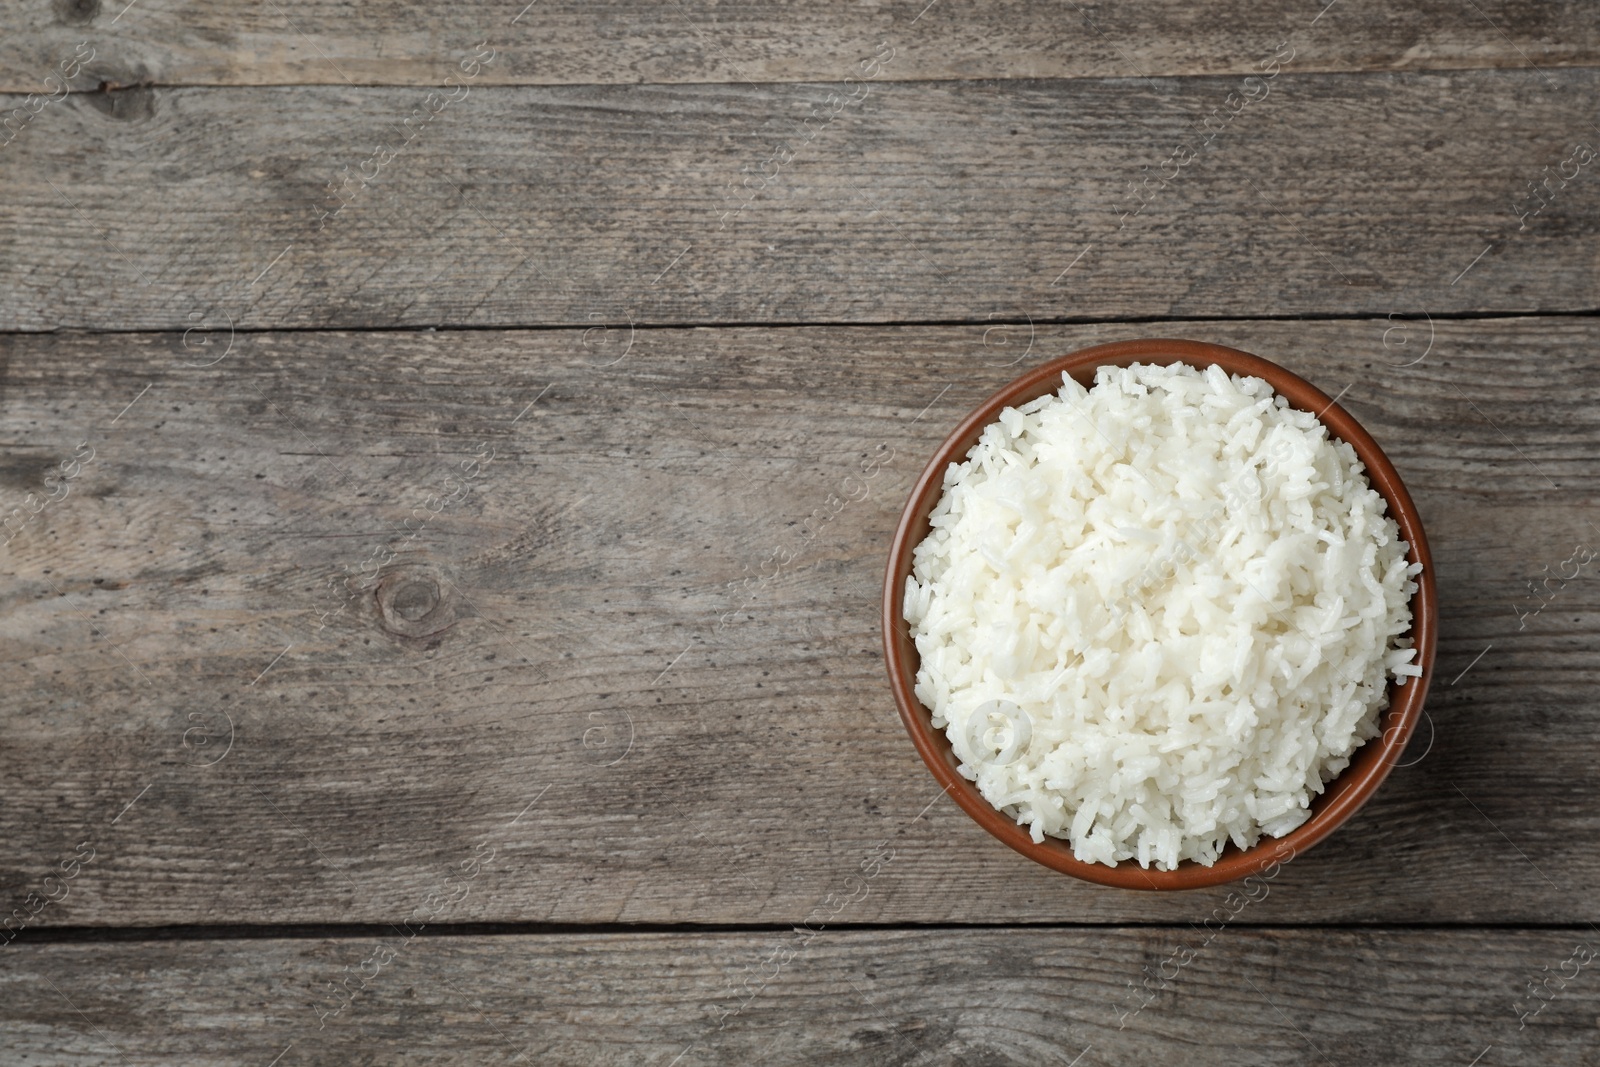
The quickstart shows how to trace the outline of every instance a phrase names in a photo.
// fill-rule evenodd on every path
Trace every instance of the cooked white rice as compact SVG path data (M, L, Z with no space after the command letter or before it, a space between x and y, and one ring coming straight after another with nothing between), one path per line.
M1400 685L1420 674L1408 637L1418 564L1406 564L1407 546L1352 448L1258 379L1179 365L1099 368L1091 391L1065 376L1059 392L1001 412L962 462L949 465L929 535L916 548L903 606L921 658L916 691L984 796L1042 840L1046 834L1067 838L1079 860L1115 865L1123 859L1169 871L1184 859L1210 866L1230 840L1241 848L1288 833L1309 818L1308 804L1378 730L1389 675Z

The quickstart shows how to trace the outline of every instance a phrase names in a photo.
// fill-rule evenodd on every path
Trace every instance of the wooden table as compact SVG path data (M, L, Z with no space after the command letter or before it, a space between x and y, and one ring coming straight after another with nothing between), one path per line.
M1600 27L1591 4L1494 0L1044 3L1039 0L412 3L43 0L0 14L0 183L4 653L0 677L0 878L14 936L0 950L0 1061L9 1064L1194 1064L1600 1064L1596 701L1600 287ZM1350 824L1244 903L1227 888L1157 896L1082 885L1011 854L942 797L897 724L881 663L875 611L888 534L929 451L968 409L1019 371L1077 346L1146 334L1216 340L1270 357L1322 386L1378 436L1419 502L1434 546L1442 617L1437 681L1405 764Z

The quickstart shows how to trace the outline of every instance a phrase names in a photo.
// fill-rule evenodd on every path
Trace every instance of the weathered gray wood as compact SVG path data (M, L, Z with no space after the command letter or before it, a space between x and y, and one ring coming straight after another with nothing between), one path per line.
M1526 583L1561 571L1577 544L1600 545L1595 525L1599 323L1587 317L1541 318L1415 322L1406 348L1390 320L1037 327L1007 327L646 330L601 332L275 333L218 335L6 335L0 490L7 513L59 463L93 448L64 491L0 551L0 722L7 772L0 780L0 881L10 910L84 844L96 854L31 925L395 921L435 891L453 899L438 921L800 923L883 846L894 858L839 922L1199 921L1226 891L1160 896L1099 890L1038 868L989 839L937 791L896 721L878 654L877 598L887 539L923 458L965 411L1030 363L1088 343L1155 332L1231 343L1273 358L1316 381L1373 430L1407 480L1427 521L1438 569L1442 622L1438 683L1414 755L1352 824L1288 868L1257 921L1593 921L1600 838L1592 803L1600 741L1594 698L1600 596L1587 569L1534 614ZM472 882L440 887L447 873L490 853Z
M1026 0L962 4L949 0L852 3L763 0L733 5L696 0L598 5L568 0L515 1L462 8L398 0L369 3L192 3L158 0L61 0L6 12L6 39L0 43L0 89L31 93L65 53L87 40L97 53L78 85L119 84L441 84L475 43L487 40L499 55L479 76L486 83L543 84L819 81L842 78L883 39L899 49L892 77L909 79L1084 77L1255 72L1254 62L1284 38L1295 39L1309 70L1423 69L1473 67L1545 68L1594 63L1600 56L1600 36L1591 12L1578 0L1506 7L1433 0L1382 9L1356 0L1326 6L1288 0L1198 7L1173 0L1079 4Z
M205 321L259 327L902 321L1439 312L1589 309L1600 305L1593 236L1600 223L1595 167L1576 145L1600 141L1589 115L1600 69L1300 76L1291 64L1243 104L1241 78L865 84L835 118L801 126L814 107L831 112L829 85L465 88L404 148L403 122L430 97L420 88L143 89L49 103L0 154L8 194L0 203L0 329L186 329ZM1536 215L1528 183L1549 178L1548 206ZM1148 180L1142 212L1129 186ZM1210 114L1215 137L1196 128Z
M1596 936L1592 930L1268 930L1222 927L1219 931L1155 928L882 931L801 933L455 937L218 941L11 946L3 951L6 996L0 1006L0 1053L10 1062L155 1064L531 1063L701 1067L714 1064L968 1064L1127 1067L1177 1061L1202 1067L1298 1063L1438 1065L1596 1064ZM1530 997L1526 985L1547 980L1546 1001ZM328 987L342 981L356 997L337 1000Z

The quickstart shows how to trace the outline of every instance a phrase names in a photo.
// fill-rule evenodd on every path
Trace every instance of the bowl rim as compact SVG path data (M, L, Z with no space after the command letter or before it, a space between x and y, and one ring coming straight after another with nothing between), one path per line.
M885 662L900 719L927 767L961 808L985 830L1016 851L1051 869L1102 885L1142 890L1185 890L1221 884L1257 874L1296 857L1344 824L1371 796L1393 768L1415 728L1433 676L1437 636L1437 608L1433 565L1419 512L1394 467L1372 436L1347 412L1314 385L1278 364L1244 351L1209 342L1166 338L1142 338L1094 345L1049 359L1001 387L969 413L939 445L915 482L892 539L884 580L881 627ZM945 731L932 727L931 713L913 693L919 657L902 616L903 585L911 570L913 548L928 534L928 517L943 491L943 474L950 463L963 459L983 430L1003 409L1058 390L1064 372L1088 386L1097 367L1183 362L1201 369L1214 364L1231 374L1261 377L1296 408L1312 412L1335 436L1351 445L1409 545L1408 560L1424 564L1412 600L1412 635L1422 675L1401 686L1389 681L1389 706L1380 719L1381 733L1358 748L1347 766L1311 803L1312 817L1282 838L1265 837L1247 851L1230 844L1211 867L1183 860L1174 871L1146 870L1130 859L1114 867L1077 860L1065 838L1048 837L1036 845L1028 829L989 804L973 783L960 775Z

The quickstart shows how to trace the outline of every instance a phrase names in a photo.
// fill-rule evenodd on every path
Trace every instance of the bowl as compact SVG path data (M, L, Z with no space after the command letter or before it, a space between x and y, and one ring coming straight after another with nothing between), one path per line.
M1220 884L1258 874L1299 855L1343 824L1376 791L1402 753L1419 717L1434 670L1437 618L1434 570L1418 512L1395 469L1371 436L1343 409L1312 384L1266 359L1224 346L1191 340L1141 339L1098 345L1050 360L1006 385L966 417L940 445L916 482L895 533L889 555L882 604L885 661L899 714L912 742L934 776L962 809L989 833L1022 854L1050 868L1094 883L1131 889L1182 890ZM1246 851L1230 844L1211 867L1187 860L1171 871L1142 868L1132 859L1114 866L1078 861L1066 839L1051 837L1035 844L1028 829L989 804L975 784L962 776L945 731L933 727L930 712L914 694L919 655L902 612L905 582L912 569L913 550L930 531L928 517L942 495L944 473L950 463L963 460L983 430L1002 410L1058 390L1063 371L1087 387L1099 367L1183 363L1202 369L1215 364L1231 374L1263 378L1293 406L1316 415L1332 435L1350 444L1364 465L1371 485L1382 495L1409 548L1408 561L1423 564L1412 600L1412 636L1422 674L1401 687L1389 682L1389 705L1381 718L1382 733L1355 751L1348 766L1312 801L1310 819L1282 838L1265 837Z

